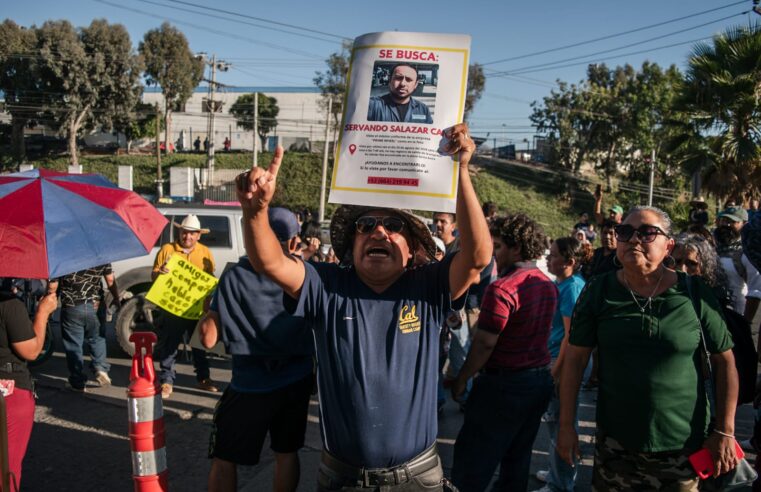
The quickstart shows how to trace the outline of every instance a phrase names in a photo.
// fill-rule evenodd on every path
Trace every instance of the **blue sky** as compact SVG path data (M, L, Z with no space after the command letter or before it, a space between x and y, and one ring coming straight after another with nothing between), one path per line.
M710 37L729 26L754 22L757 14L741 14L751 9L752 1L667 0L609 1L496 1L474 0L467 2L442 1L382 3L341 0L327 2L284 0L261 2L226 0L204 3L199 0L37 0L29 4L22 2L4 2L2 16L22 25L42 24L46 20L66 19L78 26L88 25L92 19L103 18L126 26L136 47L146 31L159 26L166 19L185 33L193 50L212 53L232 63L232 69L217 78L222 83L241 86L311 86L315 71L323 69L326 57L340 48L340 37L353 38L364 33L390 30L459 33L472 35L471 61L486 64L487 73L508 72L507 76L488 76L485 92L470 120L474 135L497 137L498 146L513 140L523 149L522 139L533 136L528 116L531 112L529 103L548 94L557 79L575 82L583 78L587 63L594 61L612 66L629 63L638 67L645 60L684 67L694 40ZM558 48L687 16L661 26L566 49ZM530 56L497 63L492 62L526 55ZM711 9L719 9L702 15L693 15ZM676 44L680 45L662 49L653 49Z

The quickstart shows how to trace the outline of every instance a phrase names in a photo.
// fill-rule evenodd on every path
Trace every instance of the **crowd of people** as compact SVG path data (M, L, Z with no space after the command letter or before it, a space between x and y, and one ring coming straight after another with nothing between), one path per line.
M747 401L736 367L737 330L749 330L761 298L761 277L755 255L748 250L756 225L743 207L728 202L711 231L696 198L686 231L677 233L668 214L656 207L611 205L604 214L600 187L595 192L594 222L585 212L567 236L550 239L536 221L524 213L501 213L493 203L480 204L467 170L475 147L464 124L446 130L448 152L459 155L459 185L455 212L434 212L430 228L420 217L402 209L343 205L336 210L330 222L330 246L323 245L322 225L307 212L271 206L284 151L278 148L268 169L256 167L236 178L247 255L224 272L198 323L164 313L157 351L162 398L171 398L179 344L195 329L207 350L221 341L232 358L232 377L215 410L209 448L211 491L236 491L238 465L257 465L267 436L275 456L274 490L294 491L300 480L299 449L304 446L309 398L318 395L323 446L317 480L318 490L463 490L527 490L532 453L542 420L550 432L549 469L536 473L544 491L574 491L579 461L578 404L581 387L597 390L596 436L592 485L595 490L697 490L701 483L688 458L704 447L710 454L715 476L727 473L740 464L734 444L736 406ZM50 281L33 322L7 286L0 298L0 367L16 385L8 404L11 468L18 480L33 417L30 376L23 361L36 357L48 318L61 298L63 339L70 373L66 387L78 393L85 390L83 346L90 348L93 377L101 386L110 384L103 335L106 285L116 306L120 295L108 264ZM154 261L153 279L169 273L168 258L175 254L213 275L214 257L202 241L205 230L196 215L177 223L176 241L162 246ZM445 476L436 445L439 412L450 396L465 415L455 443L451 474ZM211 380L206 352L192 349L198 388L217 393L220 384ZM746 446L761 446L761 424L758 432Z

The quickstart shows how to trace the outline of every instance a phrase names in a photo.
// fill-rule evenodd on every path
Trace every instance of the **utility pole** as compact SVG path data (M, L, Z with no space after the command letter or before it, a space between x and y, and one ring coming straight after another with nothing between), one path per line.
M253 150L253 167L258 167L258 98L258 93L254 93L254 97L253 130L253 137L254 141Z
M654 181L655 159L656 154L654 148L651 153L650 168L649 184L648 197L648 206L652 206L653 200Z
M156 102L155 109L155 115L156 133L155 137L156 149L157 173L157 177L156 181L157 185L157 199L163 198L163 186L161 161L160 138L160 122L161 122L159 105Z
M330 123L330 119L332 111L332 96L329 96L326 116L325 131L325 139L323 157L322 173L321 182L320 194L319 213L318 217L320 222L324 221L325 215L325 193L327 176L328 158L328 148Z
M214 142L215 124L215 114L218 108L214 98L217 85L216 78L216 70L228 72L230 64L221 60L218 62L214 53L209 61L205 53L199 53L197 56L202 62L211 68L211 79L207 81L209 85L207 104L207 109L209 112L207 123L207 138L209 142L207 150L207 173L205 181L207 187L211 185L215 168L215 146Z

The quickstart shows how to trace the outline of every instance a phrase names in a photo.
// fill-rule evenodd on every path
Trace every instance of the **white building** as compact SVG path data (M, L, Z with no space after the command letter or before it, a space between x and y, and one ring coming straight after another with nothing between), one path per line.
M313 86L301 87L225 87L215 93L214 98L218 107L214 120L213 142L217 151L222 151L225 138L230 138L232 150L253 150L253 132L238 127L235 118L228 112L239 96L257 92L275 98L279 107L276 127L268 133L267 147L262 149L260 141L260 150L272 149L278 142L288 150L317 150L322 148L325 137L326 113L320 106L321 96L320 89ZM208 87L198 87L180 110L172 113L172 133L170 140L179 148L192 150L194 141L199 138L202 143L209 133L208 93ZM103 132L94 132L82 137L88 146L127 145L124 136ZM157 103L163 111L164 99L159 87L145 87L142 99L144 103L153 105ZM56 135L55 131L40 126L25 130L26 135ZM3 110L3 95L0 90L0 123L10 123L10 115ZM334 138L331 130L330 142ZM153 143L146 139L145 144Z
M274 146L276 140L288 150L297 147L303 150L309 150L313 141L324 141L326 115L319 103L321 99L320 89L316 87L226 87L215 93L214 99L219 107L214 116L213 142L217 151L222 151L225 138L230 138L232 149L253 150L253 132L238 127L235 119L229 112L230 108L241 94L262 93L277 100L279 111L276 128L268 134L268 148ZM202 143L209 134L208 87L198 87L180 110L172 114L172 141L181 149L192 149L194 141L199 138ZM156 87L148 87L144 89L143 102L152 105L158 103L163 110L164 99L160 89Z

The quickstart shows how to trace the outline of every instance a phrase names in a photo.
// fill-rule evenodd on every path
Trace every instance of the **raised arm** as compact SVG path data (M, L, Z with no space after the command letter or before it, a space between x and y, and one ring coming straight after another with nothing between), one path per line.
M264 273L280 286L290 297L298 297L305 278L304 263L284 254L276 237L270 226L268 218L269 205L275 192L277 176L284 152L282 147L278 145L267 171L259 167L254 167L236 178L237 192L243 213L243 234L245 247L249 260L256 271Z
M475 149L475 144L469 135L467 125L463 123L455 126L446 131L446 135L450 142L447 149L452 154L459 152L459 183L456 206L457 223L460 234L460 250L453 258L450 268L449 279L452 298L456 299L463 295L472 284L478 282L480 278L480 272L488 265L492 255L492 242L488 227L469 175L468 166Z

